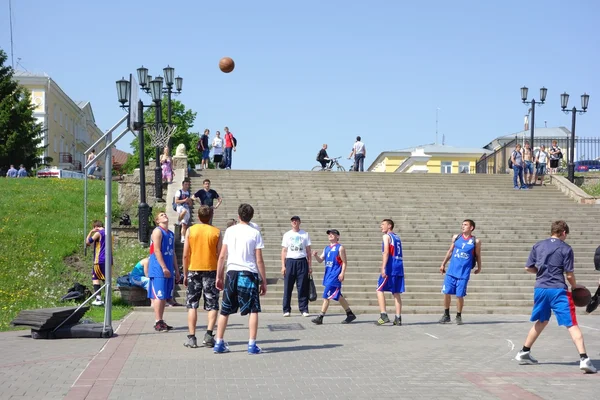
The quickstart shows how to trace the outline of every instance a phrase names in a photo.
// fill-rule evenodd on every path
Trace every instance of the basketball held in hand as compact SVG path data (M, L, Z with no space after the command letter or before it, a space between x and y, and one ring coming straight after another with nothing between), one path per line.
M219 62L219 67L221 71L225 73L229 73L233 71L235 67L235 64L232 58L228 57L223 57Z
M580 307L586 307L590 302L592 297L590 292L587 288L583 287L579 287L572 290L572 298L575 305L575 306Z

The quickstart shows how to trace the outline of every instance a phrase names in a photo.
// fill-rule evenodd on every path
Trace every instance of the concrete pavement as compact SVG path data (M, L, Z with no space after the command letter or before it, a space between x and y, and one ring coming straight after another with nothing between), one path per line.
M247 317L232 316L225 337L232 351L226 354L215 354L208 348L189 349L183 346L187 332L186 313L166 311L166 321L176 328L167 334L153 331L153 317L151 313L133 312L123 321L114 323L118 335L108 340L96 339L31 340L26 331L0 333L0 348L4 357L0 361L0 399L132 399L139 398L192 399L208 397L223 399L233 398L290 399L322 398L366 399L370 398L515 399L556 399L574 395L594 397L600 384L600 374L584 375L578 370L578 355L566 330L552 321L532 350L541 365L521 367L512 359L520 347L530 326L527 316L469 315L466 306L463 326L437 324L436 315L405 315L403 327L373 326L376 315L362 315L351 325L341 325L342 314L327 316L323 325L317 326L297 314L285 319L278 314L260 314L258 343L265 353L251 356L247 354ZM600 368L600 318L581 314L579 321L585 336L589 354ZM200 344L204 333L205 313L200 311L197 335Z

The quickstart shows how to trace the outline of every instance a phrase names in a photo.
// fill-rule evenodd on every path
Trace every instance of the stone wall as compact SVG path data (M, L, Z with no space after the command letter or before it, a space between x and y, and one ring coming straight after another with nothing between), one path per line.
M138 205L140 201L140 188L139 169L135 169L133 174L124 175L123 180L118 182L118 203L124 207L127 208ZM155 202L155 194L154 171L154 167L146 167L145 171L146 185L146 202L152 207ZM163 184L163 194L166 194L166 185Z

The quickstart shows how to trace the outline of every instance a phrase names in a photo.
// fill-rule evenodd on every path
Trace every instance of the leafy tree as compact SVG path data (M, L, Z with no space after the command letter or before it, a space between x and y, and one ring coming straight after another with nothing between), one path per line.
M172 138L172 148L170 153L173 156L178 145L182 143L185 145L188 157L188 163L193 166L200 163L201 155L196 150L196 144L200 134L196 132L191 132L197 113L185 108L185 106L182 102L172 99L172 123L178 127ZM135 137L131 143L131 147L134 155L130 157L123 168L125 172L130 173L134 169L139 167L139 138ZM149 158L155 159L156 148L151 146L150 136L146 128L144 131L144 156L147 165ZM156 121L155 114L156 112L154 107L145 110L144 115L144 124L152 124ZM162 122L166 123L168 119L167 99L165 95L161 103L162 113ZM155 166L153 161L151 166Z
M31 101L30 92L25 88L19 85L17 81L13 79L14 71L11 66L5 65L7 58L6 53L0 48L0 167L7 167L11 164L17 165L22 164L29 170L34 166L40 163L43 152L42 142L44 129L42 125L33 116L35 107ZM43 163L50 163L52 158L46 158Z

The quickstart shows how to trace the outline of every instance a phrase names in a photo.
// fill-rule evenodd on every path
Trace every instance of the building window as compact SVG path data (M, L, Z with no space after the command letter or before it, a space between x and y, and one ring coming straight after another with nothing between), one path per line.
M466 161L467 162L461 162L463 161L459 162L459 173L463 173L468 174L470 173L470 162Z
M452 162L450 161L442 161L441 164L441 173L444 174L450 174L452 171Z
M58 152L57 145L57 140L55 136L54 139L54 152L56 153Z
M63 126L63 116L62 109L60 109L59 112L59 120L60 126Z
M55 102L53 108L54 120L55 122L58 121L57 112L57 107Z

